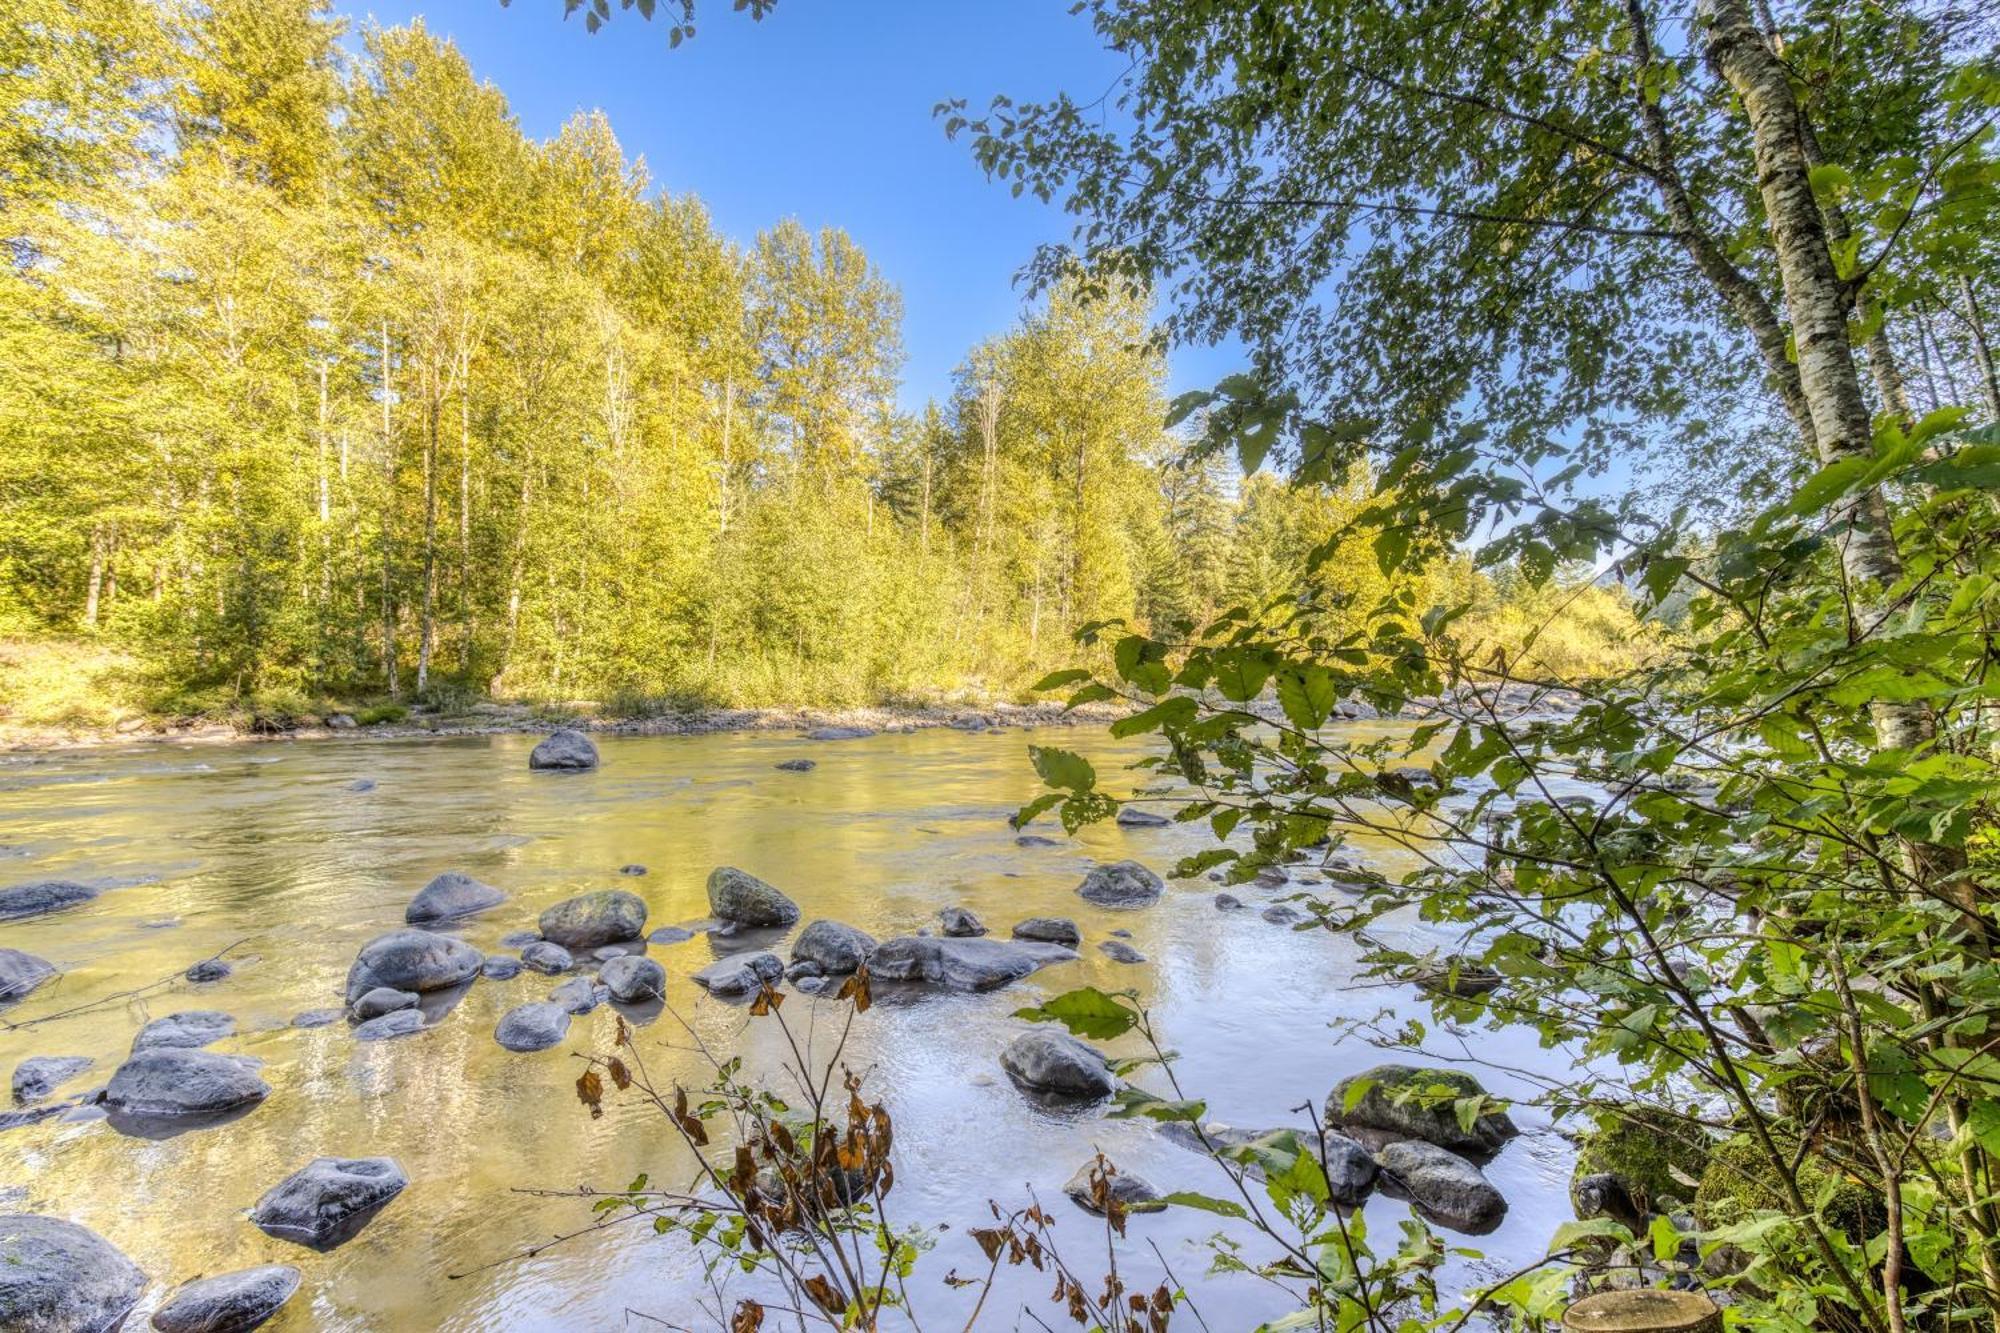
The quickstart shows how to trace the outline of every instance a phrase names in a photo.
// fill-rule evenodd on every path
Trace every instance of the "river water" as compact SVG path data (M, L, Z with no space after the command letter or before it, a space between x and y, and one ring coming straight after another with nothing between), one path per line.
M1229 1192L1220 1169L1135 1122L1040 1109L1007 1082L996 1056L1023 1024L1012 1011L1077 984L1138 989L1173 1050L1182 1085L1234 1126L1296 1125L1341 1077L1393 1057L1328 1025L1390 1006L1422 1013L1410 989L1357 985L1354 943L1215 909L1211 883L1173 881L1157 905L1125 912L1095 908L1073 892L1094 861L1133 857L1163 872L1203 842L1206 827L1090 828L1060 847L1019 847L1005 817L1040 790L1026 758L1030 733L932 730L831 743L757 734L600 738L602 768L586 775L530 773L531 736L147 746L0 757L0 885L67 877L107 888L85 907L0 927L0 943L47 957L64 975L0 1016L14 1023L148 985L233 944L234 974L0 1034L0 1071L31 1055L90 1055L97 1066L65 1092L101 1085L147 1020L184 1009L225 1009L240 1029L214 1049L260 1058L271 1096L240 1120L163 1139L128 1137L100 1118L53 1120L0 1131L0 1209L61 1215L96 1230L134 1259L154 1283L131 1328L183 1280L257 1264L289 1262L304 1270L302 1291L269 1327L276 1330L583 1329L710 1325L716 1297L685 1241L625 1227L509 1258L591 1220L586 1204L520 1191L688 1181L693 1170L672 1130L634 1099L610 1096L596 1121L576 1101L577 1053L610 1048L611 1007L578 1019L555 1050L510 1055L491 1036L502 1013L553 988L549 977L478 982L426 1032L396 1041L357 1043L346 1025L292 1028L298 1012L339 1004L347 966L368 938L402 925L406 902L433 874L457 868L511 895L460 932L488 953L553 902L592 888L625 887L647 899L651 928L705 917L704 880L715 865L737 865L776 884L805 910L887 937L928 926L945 905L970 906L999 937L1028 915L1071 916L1084 931L1082 956L996 992L878 1005L856 1022L847 1058L895 1118L897 1183L888 1200L896 1224L949 1224L910 1284L927 1328L962 1328L975 1296L942 1280L986 1268L964 1230L1038 1195L1058 1221L1056 1236L1084 1273L1104 1248L1103 1226L1060 1197L1061 1186L1095 1149L1161 1188ZM396 1157L412 1182L357 1238L323 1255L265 1236L244 1215L266 1188L318 1155ZM1452 1261L1458 1281L1514 1270L1539 1255L1567 1207L1568 1146L1535 1110L1515 1110L1524 1132L1486 1170L1512 1206L1499 1231L1466 1243L1485 1257ZM1129 1281L1151 1286L1164 1255L1216 1333L1285 1313L1286 1303L1255 1278L1207 1275L1207 1238L1233 1225L1200 1211L1135 1216L1119 1251ZM668 972L668 1004L709 1046L741 1053L749 1070L775 1078L784 1055L775 1026L711 997L687 980L719 947L701 935L650 950ZM1530 1033L1468 1034L1491 1092L1526 1095L1503 1070L1547 1064ZM1024 1302L1059 1327L1042 1274L1006 1271L980 1327L1029 1327ZM665 1014L638 1033L655 1077L705 1081L685 1028ZM1086 752L1115 792L1137 747L1082 728L1031 737ZM1378 1195L1365 1209L1378 1247L1389 1248L1408 1207ZM1146 963L1116 964L1094 946L1124 928ZM800 1028L837 1010L799 994L783 1011ZM1406 868L1391 846L1350 849L1390 874ZM1246 1259L1271 1257L1269 1244L1238 1230ZM1253 908L1289 890L1235 889ZM775 770L795 756L819 762L811 773ZM735 1276L727 1299L759 1289Z

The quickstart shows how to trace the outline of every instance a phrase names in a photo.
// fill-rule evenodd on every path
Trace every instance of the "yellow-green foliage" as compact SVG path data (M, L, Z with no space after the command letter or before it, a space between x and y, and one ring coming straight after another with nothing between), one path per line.
M1711 1228L1731 1225L1758 1211L1793 1212L1778 1172L1754 1136L1742 1134L1714 1146L1694 1200L1696 1216L1703 1226ZM1883 1204L1877 1192L1865 1183L1844 1176L1819 1153L1807 1152L1801 1158L1796 1182L1804 1202L1858 1244L1878 1233L1883 1223ZM1797 1141L1779 1137L1779 1146L1790 1155Z
M1574 1177L1608 1172L1619 1177L1641 1205L1653 1211L1667 1211L1671 1205L1693 1198L1715 1144L1703 1129L1677 1117L1650 1108L1626 1107L1602 1112L1595 1128L1580 1141Z
M1662 642L1662 628L1639 617L1630 594L1622 585L1603 583L1587 575L1554 578L1537 588L1510 570L1497 578L1478 578L1471 612L1453 628L1475 662L1485 663L1495 647L1503 650L1512 672L1519 677L1563 681L1599 679L1638 666L1656 654Z
M143 711L135 681L135 661L126 653L86 640L8 637L0 639L0 727L34 729L101 729Z

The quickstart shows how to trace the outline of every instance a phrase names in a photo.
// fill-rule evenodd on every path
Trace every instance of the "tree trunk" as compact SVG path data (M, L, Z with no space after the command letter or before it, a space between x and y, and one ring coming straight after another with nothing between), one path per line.
M1986 338L1974 288L1962 273L1959 278L1961 296L1965 306L1965 314L1987 402L1988 411L1995 420L2000 421L2000 378L1996 378L1995 364Z
M392 357L388 322L384 320L381 326L380 362L381 404L384 491L381 501L380 565L381 571L382 660L388 694L392 700L401 697L397 653L397 614L393 594L393 536L396 463L392 419Z
M94 527L90 541L90 563L87 584L83 623L88 628L95 628L99 620L100 600L103 581L104 557L104 542L102 530Z
M422 471L423 509L423 546L422 591L419 631L419 650L416 679L416 691L421 696L427 688L434 637L434 614L436 583L436 479L442 406L434 368L428 372L432 381L427 403L426 432Z

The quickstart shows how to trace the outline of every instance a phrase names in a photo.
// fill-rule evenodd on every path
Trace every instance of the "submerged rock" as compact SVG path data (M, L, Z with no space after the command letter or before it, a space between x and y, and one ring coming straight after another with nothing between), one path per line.
M647 943L665 945L683 942L692 938L695 932L685 927L674 925L658 927L647 936Z
M1281 903L1266 907L1260 914L1261 919L1271 924L1288 927L1296 925L1305 919L1300 911L1288 904Z
M1081 941L1081 934L1074 921L1066 918L1037 917L1027 919L1016 924L1011 930L1012 938L1055 944L1071 949L1079 948Z
M117 1327L146 1289L146 1277L123 1253L92 1231L62 1219L22 1214L0 1215L0 1328L28 1333L97 1333Z
M408 1184L408 1177L395 1160L388 1157L348 1159L321 1156L288 1177L262 1196L250 1213L250 1220L269 1235L324 1251L351 1238Z
M637 938L643 933L648 911L645 901L626 890L603 890L564 900L541 913L538 923L543 939L571 950L586 949Z
M773 767L779 771L799 772L812 771L816 766L816 761L804 758L798 758L778 762Z
M1075 890L1079 896L1101 906L1120 908L1145 906L1157 901L1164 889L1163 881L1150 870L1135 861L1127 860L1095 866Z
M778 981L783 976L784 965L776 955L768 952L724 956L694 974L691 979L715 995L738 996L750 994Z
M571 1012L561 1004L552 1000L525 1004L508 1011L500 1020L495 1029L495 1040L506 1050L524 1053L544 1050L557 1044L566 1036L571 1020Z
M560 945L545 941L537 941L528 945L522 952L521 961L527 968L548 975L554 975L569 971L575 964L571 954Z
M1062 845L1059 840L1042 835L1028 834L1021 834L1016 837L1015 842L1017 846L1025 848L1046 847L1057 847Z
M180 1288L152 1317L152 1327L160 1333L246 1333L266 1322L294 1296L301 1282L301 1271L288 1265L266 1265L193 1281Z
M351 793L364 794L375 790L377 784L376 780L368 778L360 778L351 781L345 785L344 790Z
M1098 949L1113 961L1123 964L1138 964L1146 961L1145 956L1134 947L1122 941L1116 939L1100 941Z
M92 1067L95 1062L92 1058L79 1056L36 1056L21 1060L12 1074L11 1091L14 1104L24 1106L46 1099L59 1086Z
M576 977L557 986L551 994L550 1001L559 1005L572 1015L584 1015L595 1009L608 995L608 991L604 991L588 977Z
M714 869L707 879L707 896L713 916L720 920L742 926L761 927L784 927L797 922L801 914L797 905L777 888L735 867L724 866Z
M387 987L378 987L366 993L357 1000L351 1008L356 1019L364 1022L396 1011L416 1008L420 1002L420 998L416 993Z
M939 914L940 933L947 938L969 938L987 935L987 928L971 910L961 906L952 906L942 909Z
M328 1026L341 1020L345 1015L345 1010L338 1008L321 1008L301 1012L294 1016L290 1023L293 1028L308 1029Z
M873 937L855 927L829 920L816 920L805 927L793 943L792 956L794 962L811 962L825 974L844 974L856 971L866 962L878 945Z
M451 936L406 927L377 937L362 947L348 974L344 995L350 1005L371 990L382 987L426 993L462 984L475 978L485 957L472 945Z
M419 1009L404 1009L381 1015L358 1024L352 1034L356 1040L365 1041L389 1040L416 1034L426 1029L427 1021Z
M506 892L457 871L447 871L436 876L421 889L406 908L406 922L417 924L453 919L489 909L506 901Z
M103 1102L108 1111L135 1119L212 1116L261 1102L271 1090L257 1075L256 1062L197 1049L158 1048L138 1051L117 1069L106 1088Z
M1382 1172L1383 1192L1411 1201L1431 1221L1470 1234L1486 1234L1497 1228L1507 1211L1506 1200L1471 1161L1435 1144L1418 1140L1401 1140L1386 1145L1374 1155Z
M662 964L644 956L627 955L608 961L600 971L600 979L613 999L621 1003L642 1003L664 997L666 974Z
M1063 1186L1064 1194L1087 1212L1102 1216L1106 1199L1115 1200L1128 1212L1149 1212L1162 1210L1167 1206L1156 1189L1142 1178L1122 1171L1107 1163L1102 1169L1095 1159L1083 1164Z
M1460 1071L1384 1064L1342 1080L1328 1097L1325 1110L1326 1123L1340 1128L1369 1130L1396 1137L1418 1139L1455 1151L1489 1156L1519 1131L1505 1111L1484 1109L1468 1126L1461 1125L1455 1103L1460 1099L1487 1095L1475 1078ZM1351 1107L1347 1105L1349 1090L1363 1080L1370 1085Z
M988 938L947 939L924 936L904 936L881 942L869 960L870 975L883 980L913 982L957 990L982 991L998 988L1050 964L1076 960L1076 951L1056 945L1024 940L1001 941Z
M529 765L532 770L558 770L577 771L593 769L599 764L599 755L596 747L589 737L580 731L561 727L535 746L531 752Z
M503 955L491 955L484 960L479 973L486 979L500 981L513 979L521 973L523 966L521 960Z
M1154 812L1129 804L1120 807L1115 819L1116 825L1126 828L1155 828L1169 826L1173 821L1166 817Z
M1046 1028L1038 1028L1016 1037L1001 1054L1000 1063L1016 1084L1029 1091L1068 1099L1095 1100L1110 1096L1116 1087L1105 1056L1094 1048L1069 1035Z
M805 739L817 741L831 741L867 738L875 734L872 728L858 726L822 726L805 732Z
M1224 892L1214 895L1213 903L1217 910L1226 911L1242 910L1245 905L1241 900L1229 893Z
M501 937L498 947L518 950L541 940L540 931L523 929L509 932Z
M0 920L18 920L47 914L79 906L96 898L100 890L72 881L53 880L15 886L0 891Z
M153 1020L144 1026L134 1039L131 1048L133 1053L151 1049L194 1049L204 1047L234 1034L237 1026L234 1017L221 1011L195 1010L180 1012Z

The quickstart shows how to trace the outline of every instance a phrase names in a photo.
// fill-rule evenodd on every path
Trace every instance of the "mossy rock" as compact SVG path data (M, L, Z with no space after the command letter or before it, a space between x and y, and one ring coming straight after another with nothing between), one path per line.
M1768 1160L1758 1140L1749 1134L1741 1134L1714 1146L1693 1203L1696 1217L1704 1229L1728 1226L1755 1212L1791 1212L1778 1171ZM1798 1178L1800 1192L1809 1206L1815 1206L1829 1223L1857 1244L1865 1243L1886 1226L1885 1208L1876 1188L1843 1175L1823 1157L1809 1150L1800 1163ZM1796 1152L1796 1139L1776 1138L1779 1149L1789 1154Z
M1606 1174L1616 1177L1641 1214L1669 1213L1691 1201L1707 1167L1715 1142L1705 1131L1685 1119L1654 1108L1625 1105L1598 1113L1596 1127L1580 1140L1572 1184L1572 1201L1577 1202L1576 1184L1590 1176ZM1579 1216L1585 1215L1579 1202Z

